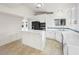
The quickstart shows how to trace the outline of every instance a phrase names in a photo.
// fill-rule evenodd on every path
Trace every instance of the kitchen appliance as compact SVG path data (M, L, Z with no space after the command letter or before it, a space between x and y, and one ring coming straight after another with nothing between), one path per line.
M36 30L40 30L40 22L38 21L33 21L32 24L32 29Z
M33 21L32 24L32 29L37 30L45 30L45 24L46 26L45 22Z
M40 24L40 30L45 30L46 24L45 22L41 23Z

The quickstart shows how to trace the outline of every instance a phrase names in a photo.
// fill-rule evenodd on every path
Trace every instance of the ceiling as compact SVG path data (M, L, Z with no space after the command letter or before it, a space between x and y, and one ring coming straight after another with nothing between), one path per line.
M32 3L31 4L27 4L29 7L35 11L53 11L55 9L62 8L66 8L64 9L68 8L72 8L77 4L73 3L69 3L71 4L67 3L48 3L42 4L44 5L40 8L36 8L36 4Z
M53 11L54 9L61 8L66 8L64 9L68 8L72 8L73 7L78 3L74 4L76 3L44 3L41 8L36 8L36 3L0 3L0 6L5 6L9 8L21 6L24 6L29 8L34 11Z

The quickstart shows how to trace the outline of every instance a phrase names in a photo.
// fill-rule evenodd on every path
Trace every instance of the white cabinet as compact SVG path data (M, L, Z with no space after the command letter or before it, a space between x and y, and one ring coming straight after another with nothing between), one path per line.
M45 34L40 31L26 31L28 32L23 32L22 35L22 40L23 44L24 44L37 49L43 50L44 44L45 40L44 42L44 36L43 38L44 35L42 34Z
M64 54L74 55L79 54L79 33L77 33L73 31L65 31L64 33L63 31L64 41L64 45L65 43L64 48Z

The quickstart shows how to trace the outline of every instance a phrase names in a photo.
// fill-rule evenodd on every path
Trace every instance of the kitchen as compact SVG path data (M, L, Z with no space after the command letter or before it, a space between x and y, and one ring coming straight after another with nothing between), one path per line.
M46 38L49 38L54 39L58 41L62 44L65 45L63 44L67 44L67 42L63 42L64 38L62 38L62 33L63 35L64 36L68 36L64 33L67 32L69 32L74 34L73 30L77 32L79 32L77 29L78 29L77 25L78 26L77 22L78 21L76 16L75 18L75 16L78 11L76 11L76 8L79 8L74 6L74 4L70 5L68 5L64 6L63 4L58 4L57 6L53 7L52 11L53 9L53 12L50 12L48 15L47 12L43 11L40 11L40 13L37 11L36 13L38 14L35 14L35 16L28 18L31 20L28 20L28 24L30 21L30 24L28 25L30 25L28 29L29 33L30 32L36 33L34 32L39 33L41 33L42 39L40 46L42 46L41 50L42 49L43 51L45 46L46 40ZM40 29L40 24L43 23L44 27L43 28L45 29ZM66 51L66 55L67 53L67 47L65 50L66 50L64 53L64 55ZM36 23L35 27L37 28L34 28L33 23L35 24ZM48 11L52 9L46 9L44 10L48 10ZM53 4L50 4L47 6L51 5ZM65 47L61 48L64 49L64 48ZM67 37L65 38L68 39ZM78 35L77 33L76 35ZM36 43L35 45L37 45ZM42 10L42 7L41 8ZM38 9L39 11L39 8Z
M65 54L79 54L78 52L79 48L78 49L79 43L78 45L79 39L78 41L79 35L78 37L79 29L78 31L79 27L78 29L79 24L78 26L79 20L78 16L79 10L78 12L79 6L79 4L71 3L70 4L66 3L62 4L62 3L47 3L41 4L42 3L33 4L35 3L31 3L27 4L1 4L0 7L1 8L0 11L1 12L0 15L1 17L0 18L4 20L0 20L1 21L0 26L1 26L1 30L0 35L1 35L0 44L1 46L16 40L21 39L22 43L25 45L27 45L31 47L39 50L44 51L48 54L60 54L58 55ZM10 38L5 38L9 35L11 35ZM76 52L73 51L76 50ZM27 8L25 7L28 6ZM7 30L2 30L5 29ZM8 11L9 9L9 13ZM4 35L5 33L5 37ZM4 25L6 26L3 26Z

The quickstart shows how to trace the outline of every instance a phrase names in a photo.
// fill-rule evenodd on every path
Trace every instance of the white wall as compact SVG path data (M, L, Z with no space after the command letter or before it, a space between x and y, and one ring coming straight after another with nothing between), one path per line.
M19 37L18 34L21 29L21 23L22 17L16 16L9 14L0 12L0 46L15 40L19 39L20 35Z
M18 5L12 6L0 5L0 46L13 41L19 39L21 39L21 33L18 31L21 31L22 20L23 20L25 16L26 18L27 19L33 15L33 11L29 8L26 6L22 6L20 5L16 6ZM19 33L20 33L20 34L19 35Z

